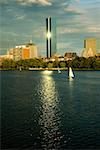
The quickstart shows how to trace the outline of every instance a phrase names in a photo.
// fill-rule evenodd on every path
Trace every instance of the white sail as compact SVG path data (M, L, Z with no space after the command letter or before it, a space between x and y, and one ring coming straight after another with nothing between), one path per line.
M61 69L60 71L58 67L58 73L61 73Z
M71 67L69 67L69 78L74 78L74 75Z
M19 70L22 71L22 68L20 66Z

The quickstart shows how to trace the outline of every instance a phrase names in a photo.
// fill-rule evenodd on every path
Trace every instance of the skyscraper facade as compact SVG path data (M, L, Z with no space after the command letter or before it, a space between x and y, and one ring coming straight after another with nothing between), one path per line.
M94 57L96 54L96 39L94 38L88 38L84 40L84 50L82 54L83 57Z
M47 17L49 18L46 18L46 54L47 58L48 58L52 57L55 53L56 55L56 23L54 19L51 19L51 17Z
M84 41L84 48L88 49L86 50L92 49L93 53L96 53L96 39L94 38L89 38L85 40Z

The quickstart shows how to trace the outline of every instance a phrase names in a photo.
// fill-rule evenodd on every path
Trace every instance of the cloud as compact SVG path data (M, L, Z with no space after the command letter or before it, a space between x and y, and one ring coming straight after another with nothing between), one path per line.
M64 11L67 13L69 13L73 15L81 15L83 13L81 11L73 7L66 7L68 8L64 8Z
M96 33L100 33L100 27L90 26L88 28L87 26L87 31L90 32Z
M52 0L16 0L19 4L24 5L29 5L29 6L33 4L45 6L51 6L52 4Z
M65 49L71 47L72 43L73 42L59 42L57 45L59 49Z
M5 34L8 38L9 35L9 37L14 36L15 37L20 36L18 34L14 32L11 32L7 31L9 32L5 31L0 31L0 35L1 33L4 37Z
M79 3L80 1L81 0L76 0L74 1Z
M22 16L17 15L15 16L17 20L21 20L25 19L25 15L20 15Z
M0 4L7 4L8 2L8 0L0 0Z
M59 34L74 33L80 32L80 30L76 28L67 28L67 27L62 29L62 27L59 27Z
M34 5L48 6L51 6L52 5L52 1L54 0L0 0L0 5L7 5L16 4L17 2L17 4L29 6Z
M74 28L66 28L68 27L61 29L63 28L59 28L59 34L63 34L70 33L68 34L75 33L100 33L100 27L94 26L88 26L88 25L83 27L82 29L81 24L79 28L78 27Z

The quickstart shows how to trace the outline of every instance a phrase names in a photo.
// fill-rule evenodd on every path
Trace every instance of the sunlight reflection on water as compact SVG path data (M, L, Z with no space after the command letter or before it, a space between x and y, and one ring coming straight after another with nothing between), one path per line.
M45 148L52 148L52 146L54 146L53 148L55 148L59 146L60 144L61 133L59 132L60 120L59 111L60 113L59 106L59 100L58 102L59 96L56 90L55 83L52 77L53 76L48 76L48 74L42 76L40 91L41 90L42 99L41 97L42 105L42 112L40 118L39 123L41 127L41 133L43 138L42 142L42 146ZM59 133L59 137L58 135Z

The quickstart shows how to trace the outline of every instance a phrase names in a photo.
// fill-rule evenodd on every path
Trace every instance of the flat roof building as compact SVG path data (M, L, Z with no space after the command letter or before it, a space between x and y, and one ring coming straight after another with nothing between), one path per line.
M96 54L96 39L94 38L88 38L84 40L84 50L82 54L83 57L94 57Z
M23 59L29 59L34 58L38 58L38 53L37 46L36 45L32 43L27 43L29 44L23 45L15 46L15 48L10 49L7 54L7 56L11 57L12 55L12 59L16 61Z

